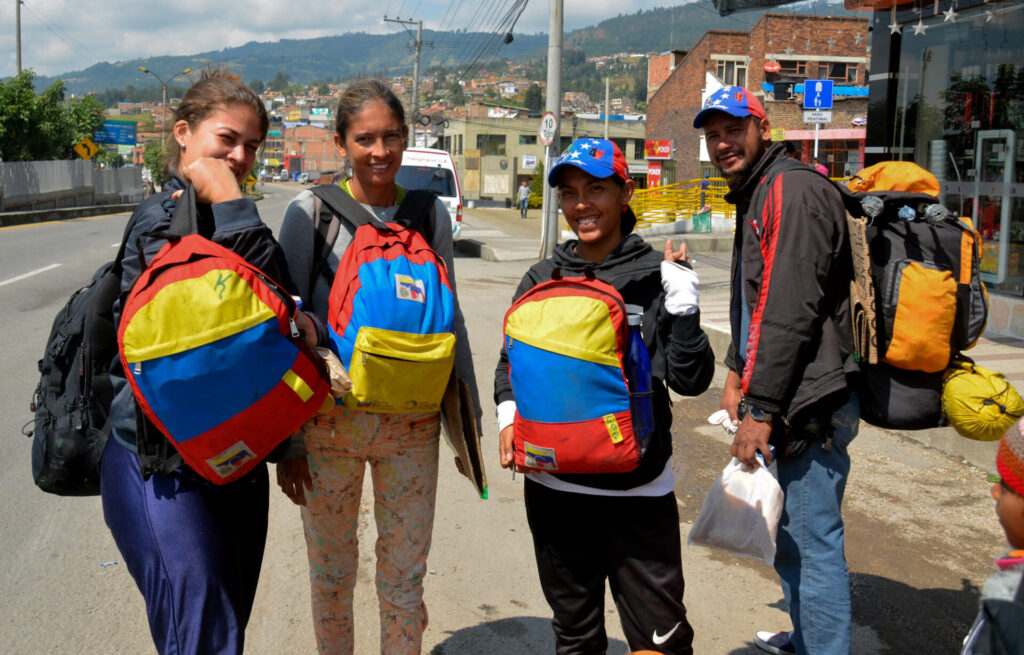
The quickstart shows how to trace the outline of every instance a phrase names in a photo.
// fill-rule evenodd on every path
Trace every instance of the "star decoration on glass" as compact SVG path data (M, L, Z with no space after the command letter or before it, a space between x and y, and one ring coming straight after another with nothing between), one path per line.
M914 35L924 35L928 27L924 24L922 20L919 19L919 22L913 26L913 31Z
M985 16L985 23L988 23L992 21L994 17L994 10L990 9L989 9L984 12Z
M805 46L805 50L810 51L812 47L812 43L809 37L806 41Z
M956 13L953 4L947 11L943 12L944 16L944 22L956 23Z
M794 49L790 46L787 46L787 47L784 51L786 55L790 55L793 54Z
M890 30L891 35L901 34L901 28L899 24L894 20L892 23L887 26Z
M829 38L827 42L828 46L831 48L835 46L836 44L836 39L834 38Z
M855 44L860 45L863 40L863 39L862 35L858 33L854 37Z

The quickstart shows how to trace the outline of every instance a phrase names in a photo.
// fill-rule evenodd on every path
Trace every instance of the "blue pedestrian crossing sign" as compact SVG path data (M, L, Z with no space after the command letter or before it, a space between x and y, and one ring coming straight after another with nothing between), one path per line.
M819 80L807 79L804 83L804 101L803 108L807 109L824 110L833 108L833 80Z

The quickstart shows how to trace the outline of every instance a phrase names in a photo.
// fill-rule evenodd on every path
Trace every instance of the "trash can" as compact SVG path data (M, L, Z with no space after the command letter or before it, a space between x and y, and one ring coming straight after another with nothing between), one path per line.
M711 210L692 214L693 228L693 232L700 233L706 233L711 231Z
M505 198L505 208L507 209L511 209L512 207L512 199L510 198Z

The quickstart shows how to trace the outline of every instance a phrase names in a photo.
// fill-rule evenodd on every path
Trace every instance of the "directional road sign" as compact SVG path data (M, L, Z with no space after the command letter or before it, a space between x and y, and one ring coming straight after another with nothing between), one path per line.
M556 129L558 125L558 121L554 113L549 111L543 115L540 122L538 134L543 145L548 146L552 145Z
M804 84L804 109L825 110L833 108L833 80L817 80L807 79Z
M89 138L85 137L72 148L82 159L89 159L96 155L99 151L99 147Z
M136 139L137 126L136 122L126 121L105 120L102 129L93 135L93 140L97 143L108 143L122 145L136 145Z

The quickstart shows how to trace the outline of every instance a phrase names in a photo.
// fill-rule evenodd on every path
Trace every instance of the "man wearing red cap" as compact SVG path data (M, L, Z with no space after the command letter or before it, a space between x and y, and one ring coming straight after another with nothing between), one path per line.
M767 652L842 655L850 653L850 595L841 507L850 462L847 447L858 431L859 407L846 375L857 369L847 346L852 340L849 307L850 260L843 203L837 190L813 170L786 155L784 143L769 142L770 125L761 103L743 87L726 87L712 94L694 120L694 128L703 129L709 156L731 188L725 199L736 206L737 217L732 266L731 310L732 344L725 360L729 370L721 405L739 425L730 452L750 467L758 467L758 452L770 464L773 458L769 445L774 446L778 462L777 475L786 497L779 526L775 563L793 622L793 631L757 633L754 644Z

